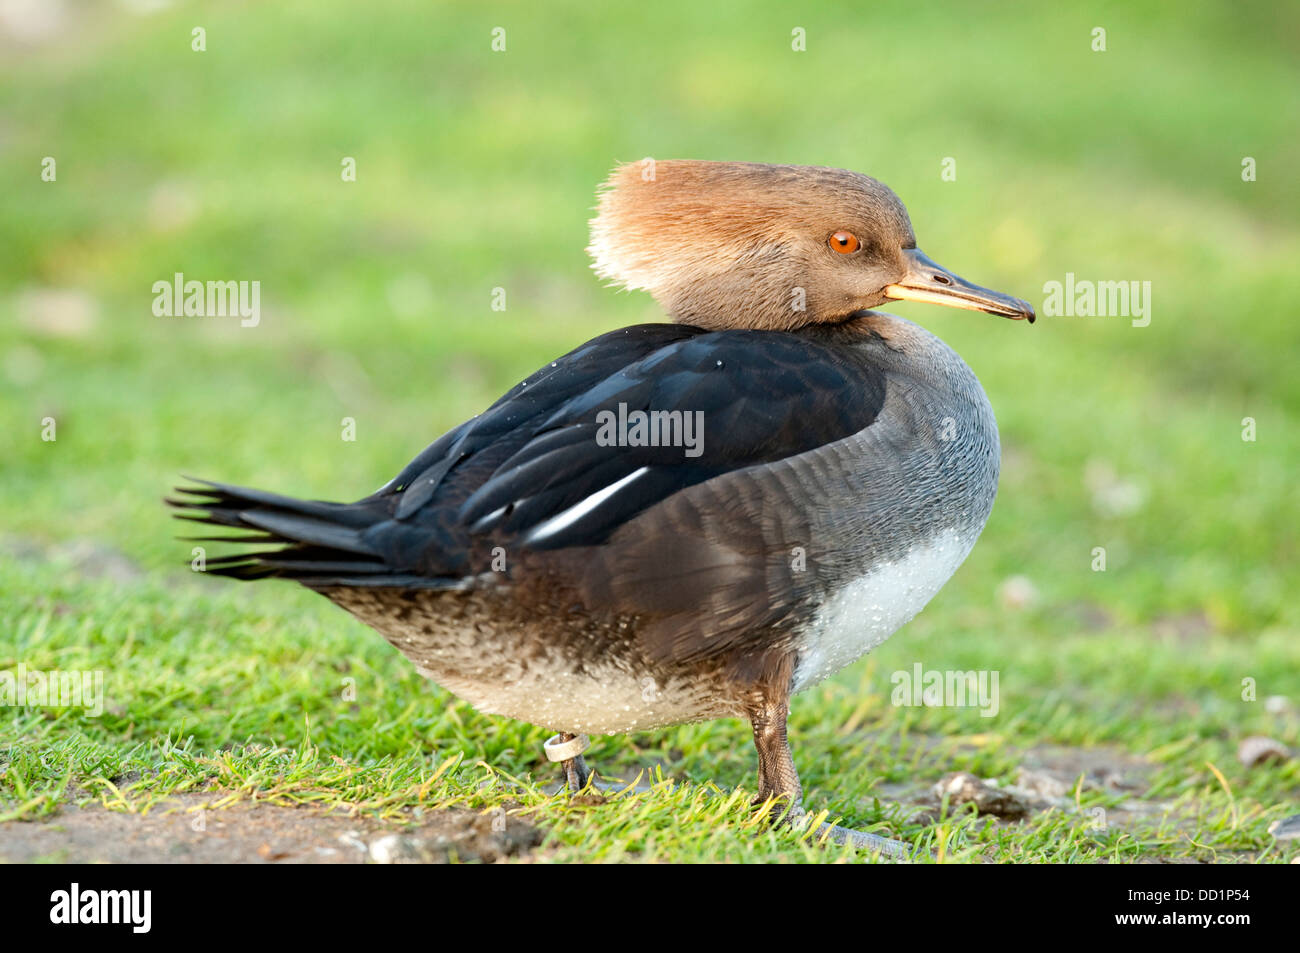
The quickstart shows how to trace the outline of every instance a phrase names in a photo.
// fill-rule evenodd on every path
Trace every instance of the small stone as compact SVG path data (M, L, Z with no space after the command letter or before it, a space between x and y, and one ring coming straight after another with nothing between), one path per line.
M1037 771L1021 768L1017 780L1017 787L1022 789L1032 794L1047 798L1061 798L1066 796L1069 790L1068 784L1056 777L1044 771Z
M338 835L337 840L340 844L360 851L364 853L368 851L367 845L359 838L355 832L351 831Z
M1285 714L1291 709L1291 705L1290 701L1287 697L1279 695L1273 695L1265 698L1264 703L1265 710L1270 714L1276 715Z
M432 858L423 841L411 836L392 834L380 838L371 843L369 850L371 860L379 864L424 863L430 862Z
M1300 815L1295 815L1273 822L1268 829L1269 833L1278 841L1287 841L1300 839Z
M1242 740L1239 745L1237 755L1240 762L1245 766L1249 768L1268 763L1279 763L1287 760L1291 756L1288 748L1275 740L1264 736L1251 736Z
M68 4L60 0L11 0L0 4L0 35L5 35L20 43L33 45L56 40L65 33L69 19Z
M945 776L934 786L934 794L942 800L946 796L952 806L974 803L978 813L1010 819L1023 818L1028 812L1028 807L1020 797L1008 790L1000 790L991 786L969 772L957 772Z
M70 288L27 287L18 292L15 303L19 323L27 329L42 336L73 339L87 337L99 321L99 305L97 300L85 291Z
M1004 608L1012 610L1022 610L1030 607L1038 601L1038 590L1027 576L1018 575L1007 578L999 587L997 593L998 600Z

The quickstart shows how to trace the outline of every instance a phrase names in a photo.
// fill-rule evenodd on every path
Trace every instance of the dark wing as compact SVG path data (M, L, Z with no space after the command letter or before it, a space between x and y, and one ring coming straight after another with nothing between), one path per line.
M596 545L627 520L680 490L728 472L778 460L839 440L871 424L884 400L883 381L853 350L829 347L802 336L777 332L723 331L677 340L614 372L596 384L566 395L539 423L502 441L512 451L461 505L458 517L473 535L489 533L533 550Z
M286 498L210 484L190 506L206 510L210 521L255 528L291 544L289 550L232 560L216 569L232 575L284 575L312 585L411 585L416 577L445 585L488 570L492 546L516 553L599 546L630 520L683 490L721 475L774 462L839 440L870 426L884 403L885 380L863 352L801 334L736 330L713 332L673 324L635 326L598 337L529 377L481 415L450 431L415 458L388 486L356 504L303 503L298 512ZM631 430L638 412L657 420L655 434L676 434L680 440L638 442ZM338 568L308 568L332 545L339 546ZM294 521L304 520L310 534L294 534ZM341 532L328 532L327 523L341 524Z

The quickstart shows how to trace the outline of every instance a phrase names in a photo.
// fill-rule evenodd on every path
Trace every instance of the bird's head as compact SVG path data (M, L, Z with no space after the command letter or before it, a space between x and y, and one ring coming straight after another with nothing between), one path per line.
M931 260L918 249L905 206L886 185L859 173L829 168L686 160L644 161L618 166L602 188L588 250L598 275L626 288L648 290L674 320L713 329L744 328L791 330L812 324L833 323L892 299L917 300L1034 321L1034 310L1025 301L968 283Z

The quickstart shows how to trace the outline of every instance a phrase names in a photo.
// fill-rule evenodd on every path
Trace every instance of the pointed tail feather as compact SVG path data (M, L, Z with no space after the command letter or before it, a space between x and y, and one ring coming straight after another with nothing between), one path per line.
M207 573L245 580L280 578L295 580L313 589L337 586L448 588L462 588L463 580L422 575L412 566L394 566L389 562L374 530L392 519L390 503L373 497L351 504L296 499L264 491L186 477L200 485L175 487L177 495L164 501L177 509L176 518L246 531L243 535L190 537L195 540L219 541L279 548L247 550L206 560Z

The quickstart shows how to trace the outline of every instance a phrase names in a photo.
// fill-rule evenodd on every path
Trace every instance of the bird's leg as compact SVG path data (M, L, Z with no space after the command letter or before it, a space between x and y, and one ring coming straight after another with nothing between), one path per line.
M755 806L765 805L769 800L786 802L784 807L776 803L776 821L792 825L802 824L808 815L801 804L802 792L787 738L788 695L776 701L764 697L750 711L755 746L758 754L758 794L754 802ZM813 839L820 840L823 836L835 844L849 844L855 848L903 858L909 854L908 845L871 833L858 831L823 822L813 831Z
M582 754L590 744L588 736L562 732L545 741L544 750L549 761L560 761L566 784L571 794L576 794L586 787L593 773L586 764Z
M788 698L774 703L764 699L751 712L750 716L755 746L758 757L758 793L753 804L760 807L770 800L787 802L783 810L797 811L801 808L802 792L787 738Z

